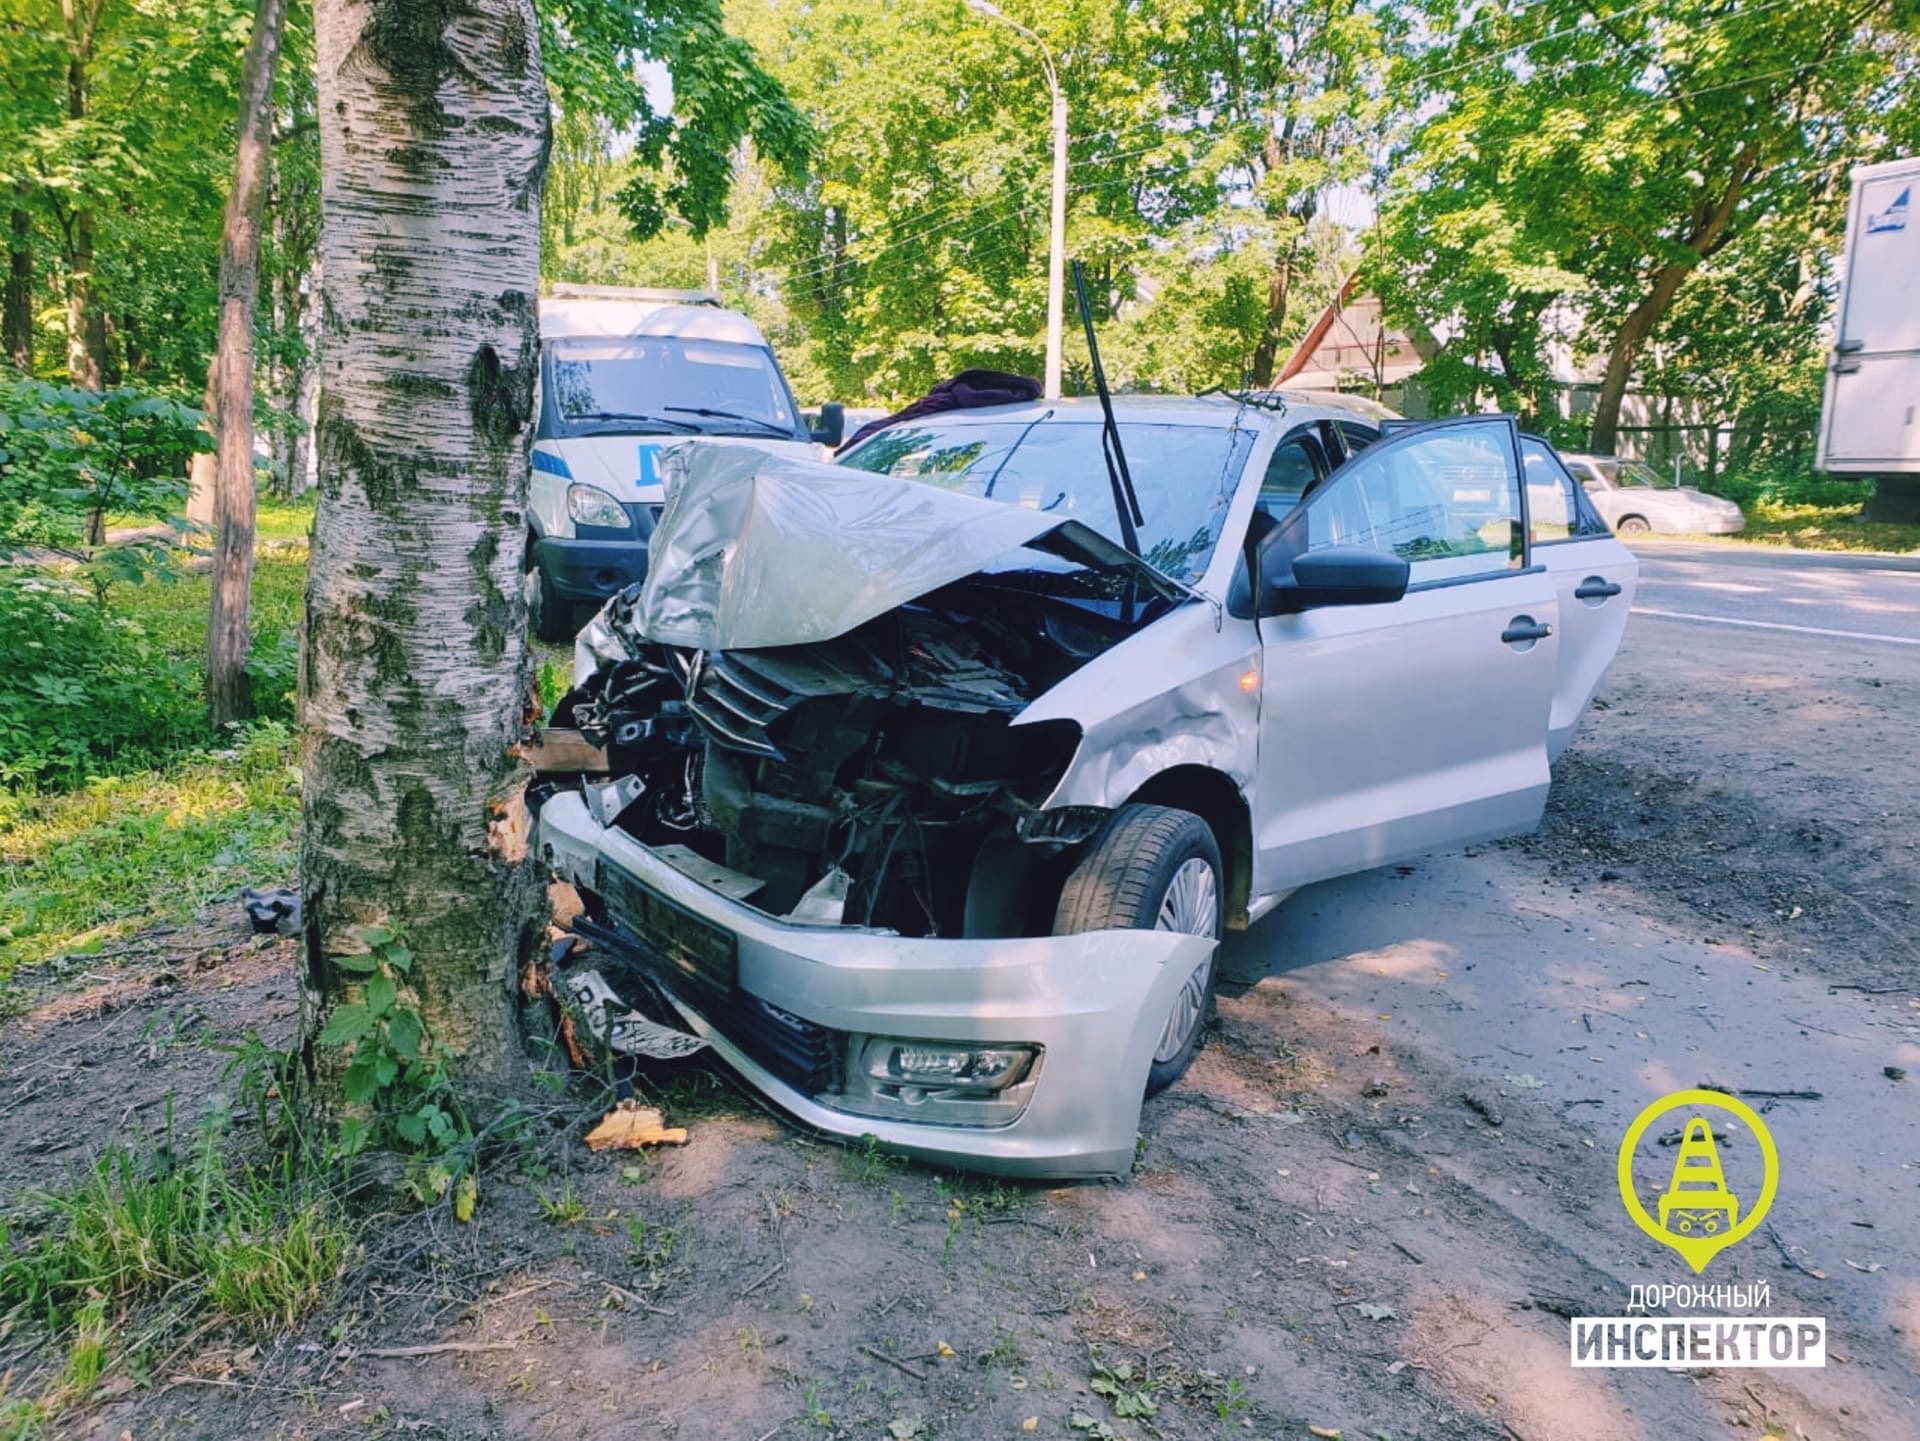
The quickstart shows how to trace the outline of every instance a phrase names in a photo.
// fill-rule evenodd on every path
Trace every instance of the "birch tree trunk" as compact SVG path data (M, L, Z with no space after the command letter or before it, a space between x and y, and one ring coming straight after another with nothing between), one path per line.
M327 1098L341 1060L315 1041L330 1009L352 995L359 979L336 963L361 927L382 922L403 933L415 957L410 979L434 1050L474 1109L526 1085L513 988L537 936L535 875L525 859L524 769L514 755L531 690L521 575L530 426L536 378L539 214L550 123L532 0L318 0L316 7L322 188L318 511L310 566L302 675L305 790L301 855L306 956L301 1005L308 1060Z
M207 645L207 688L210 723L217 727L252 715L252 699L248 671L250 590L253 571L255 528L254 430L254 333L259 283L261 235L271 135L273 81L284 22L285 0L257 0L253 29L243 61L234 181L224 216L219 284L220 310L214 381L217 442L214 494L215 543Z

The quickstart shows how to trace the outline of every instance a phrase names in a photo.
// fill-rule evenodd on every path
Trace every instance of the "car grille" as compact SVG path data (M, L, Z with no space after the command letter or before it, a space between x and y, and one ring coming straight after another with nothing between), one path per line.
M777 655L749 652L706 652L677 649L670 651L672 663L684 689L688 711L715 740L734 749L784 760L784 756L769 734L769 729L800 702L817 697L850 695L872 686L872 679L847 672L817 648L783 651Z
M737 939L732 933L663 898L612 867L604 867L602 873L610 915L641 942L670 978L684 979L724 996L732 991L737 979Z
M774 1076L803 1095L816 1096L835 1090L836 1059L844 1047L844 1034L802 1019L749 994L739 991L709 1017L727 1038Z

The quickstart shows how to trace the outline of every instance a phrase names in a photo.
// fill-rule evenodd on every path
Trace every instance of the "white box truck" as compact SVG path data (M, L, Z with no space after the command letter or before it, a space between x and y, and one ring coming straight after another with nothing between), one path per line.
M1816 467L1838 475L1920 475L1920 229L1914 198L1920 187L1920 157L1911 157L1854 170L1836 335L1827 373Z

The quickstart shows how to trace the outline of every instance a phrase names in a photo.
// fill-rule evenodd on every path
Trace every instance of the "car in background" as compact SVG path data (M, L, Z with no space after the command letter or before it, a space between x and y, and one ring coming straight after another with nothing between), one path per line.
M576 286L559 288L540 302L540 394L529 491L525 592L534 631L543 641L566 641L606 598L645 576L649 538L663 502L657 459L661 448L692 439L747 445L790 457L810 460L842 439L839 406L823 405L817 429L807 427L773 351L753 321L702 292Z
M1674 483L1643 462L1612 457L1572 454L1562 457L1600 513L1617 534L1733 534L1745 529L1745 517L1735 502Z
M1638 570L1548 447L1496 415L1382 429L1382 417L1344 396L1269 394L1253 400L1121 396L1112 402L1131 484L1110 464L1100 403L1071 398L924 414L871 432L831 467L688 444L665 457L672 478L646 582L613 598L575 643L574 687L534 752L537 852L585 905L575 929L628 1005L655 1007L665 1055L706 1044L766 1098L814 1129L943 1163L1032 1176L1126 1174L1144 1098L1176 1082L1200 1046L1214 999L1216 945L1303 885L1538 824L1551 772L1622 638ZM608 979L565 969L555 987L601 997Z

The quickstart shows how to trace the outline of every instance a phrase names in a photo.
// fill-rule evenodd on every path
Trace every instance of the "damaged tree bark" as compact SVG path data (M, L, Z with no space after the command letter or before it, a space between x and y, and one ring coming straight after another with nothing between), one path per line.
M513 989L520 962L537 938L535 874L525 862L524 769L514 756L531 684L520 576L537 344L539 209L548 143L548 107L531 0L470 0L453 7L408 0L321 0L316 9L322 185L321 393L317 430L321 498L312 547L302 672L305 787L301 853L306 957L301 1009L308 1056L327 1103L342 1057L316 1041L331 1009L356 994L360 978L336 964L364 927L380 923L401 932L415 957L409 980L432 1047L470 1110L481 1115L526 1084Z

